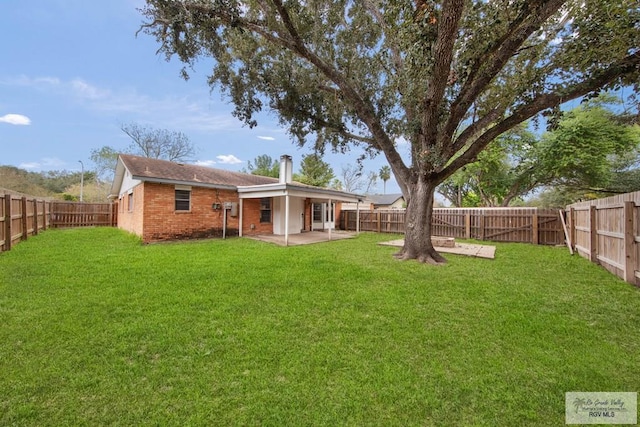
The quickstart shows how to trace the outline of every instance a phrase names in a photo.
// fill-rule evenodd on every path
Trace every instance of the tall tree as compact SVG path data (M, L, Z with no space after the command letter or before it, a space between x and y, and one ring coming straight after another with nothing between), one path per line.
M327 187L335 177L333 170L328 163L324 162L318 154L303 155L300 166L300 173L294 174L293 179L299 182L310 185L322 187Z
M195 148L184 133L162 129L156 129L145 127L135 123L121 125L121 130L131 138L132 142L129 151L146 157L171 161L185 161L195 155Z
M640 125L628 124L626 118L614 113L606 103L613 99L608 95L584 102L579 106L562 114L555 122L553 129L538 137L523 127L515 128L497 138L478 156L478 160L459 170L440 185L438 191L456 205L459 201L457 196L464 193L463 204L469 206L475 203L479 206L507 206L515 198L522 197L534 190L544 186L565 187L559 194L568 197L579 196L580 192L598 194L633 191L637 188L637 164L640 145Z
M369 194L375 186L378 178L377 174L371 171L363 176L362 165L349 164L347 165L342 165L340 174L342 181L341 190L354 193L359 192L366 194Z
M379 176L380 178L383 182L383 194L386 194L386 183L391 177L391 170L389 166L387 165L383 165L385 166L382 166L379 172Z
M469 164L458 170L438 187L438 192L446 198L455 206L508 206L513 199L524 196L536 187L546 182L549 178L543 178L537 146L538 138L523 126L518 126L495 139L485 150L478 155L477 161Z
M450 200L454 205L458 205L459 195L463 194L463 205L494 206L507 206L515 198L522 197L543 186L566 187L561 193L568 196L578 194L582 191L592 193L606 193L634 187L635 175L632 166L636 161L640 140L640 126L627 124L626 120L604 106L607 97L598 97L562 114L556 121L553 129L538 137L523 127L515 128L497 138L478 156L478 160L459 170L440 185L438 191Z
M271 158L271 156L264 154L265 155L260 155L255 158L253 164L249 160L247 167L249 173L256 175L279 178L279 161Z
M345 165L342 165L341 168L340 176L342 184L342 189L347 192L354 192L362 190L364 183L362 176L362 168L357 165L353 164L349 164Z
M91 161L95 164L97 178L106 181L112 181L116 166L118 157L118 151L109 146L104 146L98 149L92 149L90 157Z
M314 136L317 151L328 145L341 152L353 142L370 153L383 152L407 202L404 246L397 257L428 262L445 262L431 245L431 221L435 187L472 160L497 136L539 113L603 88L638 83L640 58L639 10L636 0L607 1L557 0L452 0L448 1L410 0L313 0L309 1L255 0L147 0L143 30L157 39L167 59L175 55L187 64L182 74L203 55L214 58L210 84L220 86L235 104L235 115L250 126L256 125L255 114L264 108L274 110L301 146ZM400 140L409 143L409 159L405 161L398 150Z

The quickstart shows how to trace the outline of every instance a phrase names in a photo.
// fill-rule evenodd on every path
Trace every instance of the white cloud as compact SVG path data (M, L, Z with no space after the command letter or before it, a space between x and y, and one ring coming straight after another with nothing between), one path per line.
M54 86L62 84L58 78L45 76L45 77L32 78L24 75L13 78L6 78L0 79L0 84L11 86L29 86L33 87Z
M31 121L29 117L23 115L17 114L7 114L5 115L0 117L0 122L2 122L14 125L30 125Z
M67 163L59 158L43 158L38 161L21 163L18 167L23 169L32 170L47 170L64 169Z
M212 104L210 99L204 98L199 94L193 95L169 95L160 97L140 92L136 87L103 87L81 78L66 80L51 76L33 77L23 75L11 78L0 77L0 85L27 87L62 98L68 98L90 110L117 116L118 121L129 121L144 122L152 126L176 129L182 131L214 132L237 130L243 126L231 113L231 109L227 105Z
M75 79L70 82L70 85L76 95L83 99L96 100L102 99L107 97L111 94L108 90L104 90L90 84L81 79Z
M216 164L217 162L213 160L199 160L194 163L195 165L209 167Z
M215 157L221 162L219 163L226 164L236 164L243 163L243 161L242 161L235 156L233 155L220 155Z
M41 168L41 164L36 162L29 162L27 163L20 163L18 167L22 169L28 169L26 170L33 169L39 169Z
M258 136L258 139L270 141L274 141L275 139L274 137L266 136Z

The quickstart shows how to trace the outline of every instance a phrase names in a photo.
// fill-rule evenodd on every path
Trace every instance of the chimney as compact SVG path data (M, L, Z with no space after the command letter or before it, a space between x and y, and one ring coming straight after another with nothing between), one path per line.
M282 155L280 158L280 164L279 181L282 185L282 183L292 183L292 157L288 155Z

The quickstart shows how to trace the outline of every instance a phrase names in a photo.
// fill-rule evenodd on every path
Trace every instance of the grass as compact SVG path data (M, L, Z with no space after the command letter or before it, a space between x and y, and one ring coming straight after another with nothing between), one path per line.
M285 248L245 239L235 239L147 245L115 228L49 230L0 255L0 424L25 426L96 425L480 425L564 425L564 393L568 391L638 391L640 384L640 291L562 248L499 243L495 261L445 254L450 262L441 268L393 260L394 249L376 244L399 236L363 234L356 239Z

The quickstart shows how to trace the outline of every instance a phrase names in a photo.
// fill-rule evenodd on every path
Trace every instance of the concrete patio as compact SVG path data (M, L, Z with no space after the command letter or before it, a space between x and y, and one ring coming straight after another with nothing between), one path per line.
M288 237L288 246L293 246L311 244L339 240L355 237L356 233L337 230L332 230L330 236L327 231L313 231L294 234L290 234ZM258 235L256 236L245 236L251 239L257 240L282 246L287 246L285 243L285 235Z
M453 246L439 246L434 243L434 248L439 252L456 254L482 258L495 259L496 246L487 245L469 244L455 242ZM381 245L385 245L399 247L401 247L405 244L403 239L402 239L378 243Z

